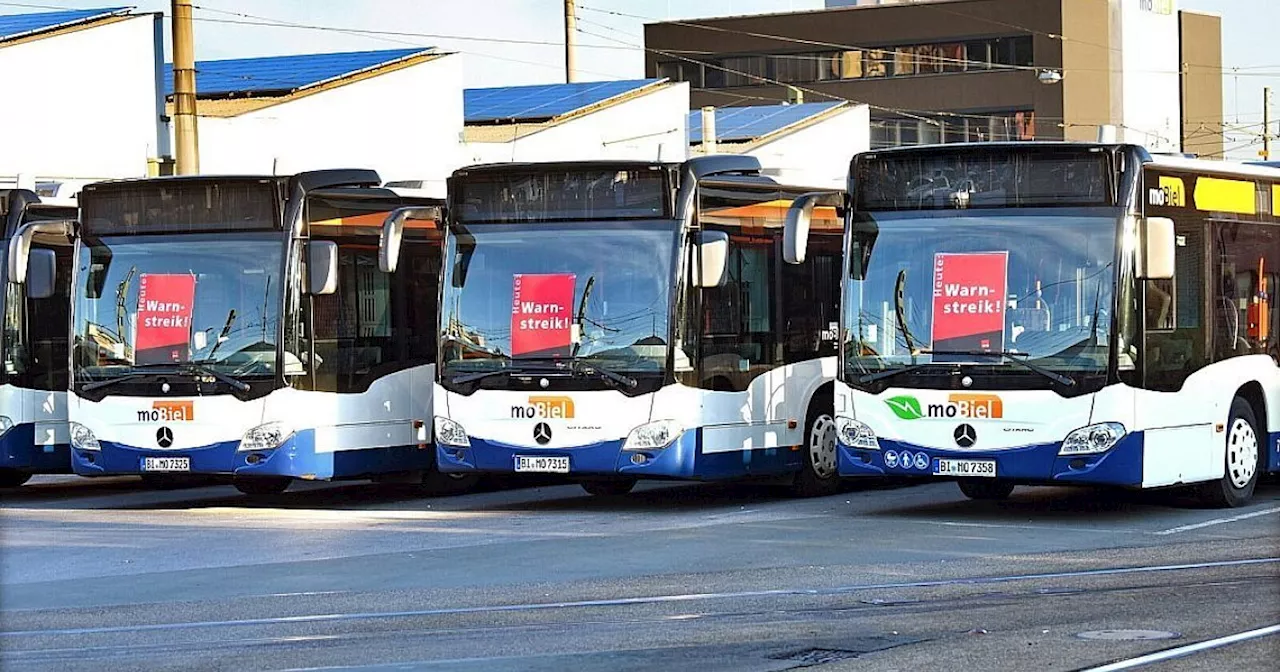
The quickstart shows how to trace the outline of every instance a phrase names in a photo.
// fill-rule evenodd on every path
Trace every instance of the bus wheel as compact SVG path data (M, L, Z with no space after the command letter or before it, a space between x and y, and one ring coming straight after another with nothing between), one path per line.
M833 403L830 396L819 393L814 398L809 408L804 437L805 442L801 448L802 460L800 471L796 473L792 485L792 494L801 497L812 497L833 494L838 490L840 483L837 464L836 443L836 426L830 410Z
M421 487L424 494L435 496L441 496L461 494L474 488L479 481L479 474L471 473L447 473L441 472L434 468L429 468L423 472Z
M629 493L635 486L637 482L636 479L613 479L609 480L599 480L581 481L580 484L584 491L593 496L600 497L620 496Z
M288 477L251 477L249 478L237 478L233 482L236 489L245 494L258 496L273 495L283 493L291 485L292 479Z
M1243 506L1251 499L1259 476L1260 453L1256 418L1250 404L1244 398L1236 397L1232 402L1226 437L1224 475L1222 479L1201 484L1197 493L1202 502L1210 506L1223 508Z
M0 488L15 488L24 484L32 477L31 473L13 469L0 469Z
M1007 481L980 479L959 479L957 483L961 491L966 497L976 500L1005 500L1010 496L1016 486L1012 483Z

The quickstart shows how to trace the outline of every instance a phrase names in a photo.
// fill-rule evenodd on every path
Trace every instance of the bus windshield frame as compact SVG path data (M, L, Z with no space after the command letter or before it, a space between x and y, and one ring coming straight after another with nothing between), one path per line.
M1118 379L1120 363L1116 335L1127 319L1122 303L1131 270L1122 241L1126 209L1120 201L1117 147L1047 144L1043 146L1000 146L891 150L858 155L851 166L851 210L847 212L838 376L851 387L875 394L889 387L949 389L961 374L975 379L974 389L1051 389L1066 397L1094 391ZM936 311L971 309L948 300L945 288L968 287L967 282L992 293L984 306L996 306L987 315L947 313L948 319L934 323ZM955 175L986 175L986 182L956 180ZM1083 172L1090 178L1083 186L1072 181ZM873 185L865 178L874 172L882 173Z
M77 278L72 293L73 310L71 351L73 391L87 399L107 394L150 395L149 374L176 376L171 383L175 392L203 396L232 393L243 399L257 398L285 384L286 358L284 354L285 298L289 292L288 249L281 231L260 230L229 233L187 233L101 236L82 236L77 244ZM175 317L188 323L184 343L177 342L173 328L153 328L157 349L140 362L137 350L141 276L153 273L160 282L152 285L167 302L181 307ZM96 325L99 336L118 329L122 321L128 336L116 334L117 349L97 347L93 362L109 361L88 366L90 327ZM248 391L215 379L215 374L252 384ZM112 313L115 321L105 326L88 315L92 306L95 314ZM244 279L250 275L259 278L250 301ZM175 314L148 310L157 319L173 319ZM243 300L230 300L237 292ZM245 277L231 278L233 271Z
M524 388L521 383L502 373L557 373L555 366L577 367L582 364L633 378L637 384L620 388L625 395L652 391L671 381L675 301L684 230L679 219L620 220L493 224L450 223L443 267L438 380L452 391ZM553 318L566 319L565 329L551 329L563 338L543 350L516 349L515 332L535 348L539 334L516 325L542 316L516 309L517 283L524 298L552 305ZM606 389L617 384L606 375L557 381L557 389ZM473 315L486 315L482 327ZM475 377L474 384L457 382Z

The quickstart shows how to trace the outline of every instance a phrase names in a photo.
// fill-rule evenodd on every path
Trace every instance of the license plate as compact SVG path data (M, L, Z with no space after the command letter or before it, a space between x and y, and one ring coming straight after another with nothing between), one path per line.
M190 471L190 459L186 457L145 457L143 461L143 470L150 472L186 472Z
M520 472L551 473L570 473L569 457L537 456L516 456L515 465L515 471Z
M992 460L971 460L935 459L933 465L933 474L939 476L970 477L996 477L996 462Z

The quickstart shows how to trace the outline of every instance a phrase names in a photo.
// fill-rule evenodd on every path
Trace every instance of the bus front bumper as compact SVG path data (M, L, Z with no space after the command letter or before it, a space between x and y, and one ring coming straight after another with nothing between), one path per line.
M1143 479L1144 436L1141 432L1129 433L1109 450L1100 454L1060 456L1061 442L1038 444L1011 449L980 451L964 451L946 450L896 441L879 439L880 450L866 450L838 443L839 474L843 477L896 476L934 477L939 459L958 460L994 460L996 467L995 478L1027 483L1071 483L1140 486Z
M741 453L724 454L732 459L722 460L716 455L704 455L701 450L700 431L695 429L685 431L669 446L659 450L623 451L623 440L612 440L578 446L558 448L528 447L468 436L470 447L437 445L438 470L448 473L486 472L491 473L516 473L517 457L568 457L568 472L556 472L569 476L603 476L663 479L706 480L736 476L745 472Z
M101 440L101 450L72 449L72 468L81 476L139 475L146 473L178 473L243 477L285 477L313 480L356 478L395 471L411 471L431 468L434 446L401 446L316 453L314 430L303 430L294 434L278 447L270 450L239 451L241 441L237 440L184 449L147 449ZM188 458L188 469L181 471L150 471L146 469L147 458Z

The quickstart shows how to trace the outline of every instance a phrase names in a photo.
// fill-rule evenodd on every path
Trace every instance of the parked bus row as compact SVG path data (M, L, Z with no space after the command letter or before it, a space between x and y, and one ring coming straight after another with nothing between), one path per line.
M461 492L484 473L561 474L593 494L625 494L640 479L768 478L785 482L801 497L834 492L842 477L891 476L956 479L970 498L1003 498L1017 485L1086 483L1140 488L1190 486L1214 505L1241 505L1264 472L1280 470L1280 372L1274 292L1280 271L1280 170L1152 155L1135 146L1036 142L927 147L871 152L854 157L846 190L818 191L778 183L750 156L709 156L678 163L592 162L475 166L454 173L444 202L398 194L368 170L317 171L284 178L181 177L101 182L82 189L76 211L43 218L33 204L7 208L3 413L7 485L34 471L65 469L86 476L133 474L158 482L180 475L216 475L255 495L284 491L294 479L412 481L438 492ZM21 373L57 361L43 378Z

